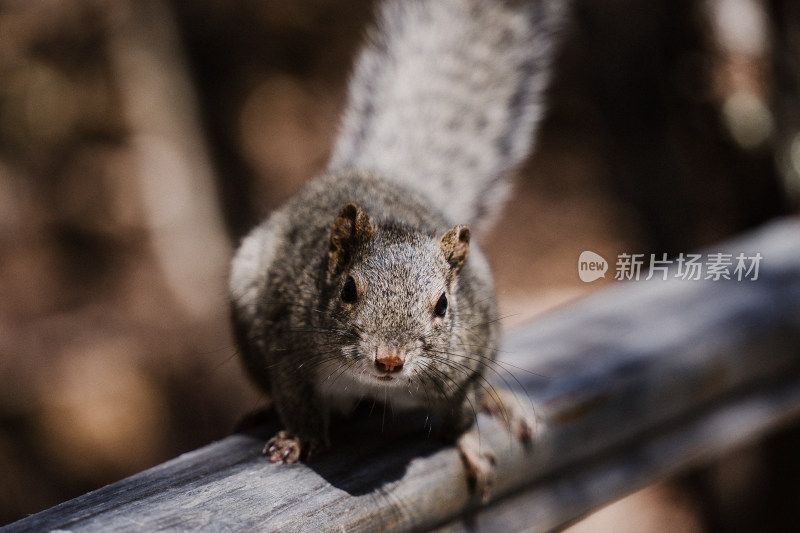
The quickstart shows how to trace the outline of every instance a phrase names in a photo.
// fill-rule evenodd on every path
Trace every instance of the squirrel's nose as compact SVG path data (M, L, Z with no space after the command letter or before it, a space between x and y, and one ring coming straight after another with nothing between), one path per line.
M386 352L378 354L375 361L375 365L379 371L390 373L399 371L402 369L404 362L404 358L401 357L399 352L395 350L387 350Z

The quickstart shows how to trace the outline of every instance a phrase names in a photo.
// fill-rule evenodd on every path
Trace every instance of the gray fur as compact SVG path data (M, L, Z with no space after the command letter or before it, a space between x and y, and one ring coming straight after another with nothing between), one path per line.
M439 415L452 435L459 435L470 426L487 387L484 375L495 359L498 331L492 278L488 265L463 224L478 224L489 219L509 189L509 173L527 154L540 114L558 11L556 0L387 0L383 5L377 30L358 61L342 129L328 172L310 182L307 187L250 233L233 259L230 283L234 329L246 369L259 386L270 392L285 428L265 449L273 461L292 462L328 446L328 418L332 410L348 411L361 397L389 401L394 408L425 407ZM358 298L346 296L347 278L352 278ZM435 310L445 295L447 304L444 315ZM463 449L467 463L478 457Z
M449 267L440 248L440 240L452 227L417 193L373 176L356 173L340 173L319 177L247 237L233 261L231 288L236 331L246 369L261 387L270 391L287 428L320 449L326 445L328 407L345 410L362 397L391 401L394 406L426 406L443 416L453 428L464 429L471 423L484 383L481 376L485 365L494 358L498 335L491 272L476 245L470 245L469 258L450 286L446 283ZM369 215L377 229L376 236L359 248L347 270L330 281L326 275L329 231L339 211L348 202L357 202ZM379 343L408 347L411 352L406 370L413 380L387 384L361 377L374 363L372 356ZM339 295L348 274L357 277L363 302L352 316L342 312ZM432 307L442 291L447 293L449 304L446 319L434 325ZM434 373L424 370L429 363L437 366ZM450 359L450 364L435 363L442 358ZM424 345L433 345L426 355Z
M510 190L509 174L528 156L538 124L544 112L543 93L548 82L554 45L554 33L560 26L566 2L557 0L391 0L384 2L377 26L357 61L349 92L349 103L328 169L334 170L355 168L372 172L423 193L450 223L485 224L495 216Z

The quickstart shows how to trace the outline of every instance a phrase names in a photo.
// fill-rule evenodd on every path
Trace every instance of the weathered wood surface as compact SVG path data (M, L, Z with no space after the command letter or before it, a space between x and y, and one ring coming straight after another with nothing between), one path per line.
M338 438L335 449L311 465L275 466L259 456L264 436L234 435L135 476L9 525L2 531L141 531L166 530L354 531L439 529L458 532L473 527L505 530L545 530L559 527L599 506L694 463L713 457L800 417L800 223L795 219L777 222L709 251L762 253L758 281L638 281L614 286L508 334L496 383L525 390L541 419L537 441L528 449L510 437L499 422L481 414L479 421L480 439L497 452L497 478L492 501L484 508L470 498L458 451L424 435L391 435L391 414L386 414L386 431L363 432L354 426Z

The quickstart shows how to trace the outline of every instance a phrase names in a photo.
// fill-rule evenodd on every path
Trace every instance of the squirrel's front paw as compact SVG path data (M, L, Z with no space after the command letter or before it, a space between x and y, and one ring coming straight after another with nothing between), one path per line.
M267 442L261 453L269 457L270 462L275 463L293 464L302 458L306 463L310 462L312 457L326 448L315 439L302 439L298 436L284 430L282 430Z
M493 451L485 443L482 447L480 442L476 437L473 432L467 432L460 437L457 442L457 446L467 468L470 485L472 492L481 496L482 501L488 501L490 490L494 480L494 469L496 458Z
M481 405L483 411L496 418L500 419L513 435L517 437L524 445L531 445L536 433L537 417L532 405L526 397L504 389L493 389L492 391L484 395Z
M268 441L262 451L263 454L269 457L270 462L275 463L281 462L287 464L292 464L299 460L302 449L300 438L285 431L281 431Z

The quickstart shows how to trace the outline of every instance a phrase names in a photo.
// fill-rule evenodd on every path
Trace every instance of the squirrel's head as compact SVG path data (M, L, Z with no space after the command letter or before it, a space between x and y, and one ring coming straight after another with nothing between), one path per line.
M405 387L435 359L442 359L450 350L453 329L462 327L459 315L459 279L469 252L470 231L467 226L457 226L441 235L430 235L411 228L375 225L361 206L351 203L345 206L333 223L330 235L327 268L328 299L327 303L328 315L333 323L328 326L347 332L348 345L342 353L353 360L353 372L363 381L376 383L380 381Z

